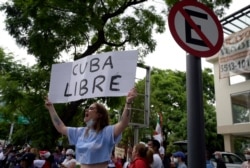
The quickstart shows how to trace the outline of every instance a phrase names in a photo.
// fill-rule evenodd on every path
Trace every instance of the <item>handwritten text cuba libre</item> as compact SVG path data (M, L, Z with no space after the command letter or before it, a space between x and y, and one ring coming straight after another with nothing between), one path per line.
M90 92L95 93L97 89L98 90L102 92L104 87L104 86L101 84L109 82L109 90L112 91L119 91L119 83L118 79L123 77L120 75L113 75L109 76L101 75L100 73L92 79L94 80L90 82L88 78L83 78L78 81L74 81L74 87L73 91L69 91L70 85L68 81L65 88L64 97L69 97L73 95L75 96L78 95L83 96L89 92L87 91L92 91ZM110 56L103 62L101 62L99 58L94 58L84 64L78 64L74 65L72 72L72 76L77 76L81 75L82 76L88 71L91 73L109 69L113 69L114 66L112 61L112 57Z

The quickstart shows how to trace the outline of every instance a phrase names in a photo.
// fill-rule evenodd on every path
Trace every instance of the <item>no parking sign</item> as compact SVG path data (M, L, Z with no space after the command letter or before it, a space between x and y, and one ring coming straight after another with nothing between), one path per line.
M216 15L206 6L201 3L194 1L183 0L174 5L169 14L168 21L170 30L173 36L176 41L184 50L193 55L199 57L208 57L213 55L217 53L220 49L223 43L223 34L222 27Z

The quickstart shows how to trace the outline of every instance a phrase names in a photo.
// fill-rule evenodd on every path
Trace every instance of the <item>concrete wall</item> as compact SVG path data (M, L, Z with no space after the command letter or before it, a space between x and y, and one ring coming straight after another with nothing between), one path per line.
M231 97L231 93L232 94L238 93L250 90L250 80L248 80L244 82L232 85L230 85L230 81L229 78L225 78L221 79L219 77L219 68L218 55L215 55L215 56L207 58L206 60L214 65L214 77L216 105L216 112L217 128L217 132L218 134L222 134L224 138L224 145L225 151L234 152L233 141L233 137L238 136L249 136L250 134L250 123L244 123L234 124L233 121Z

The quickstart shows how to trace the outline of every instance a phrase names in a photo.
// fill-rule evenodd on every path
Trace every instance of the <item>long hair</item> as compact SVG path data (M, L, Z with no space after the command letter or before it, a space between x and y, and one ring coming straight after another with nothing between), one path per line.
M96 130L98 132L102 130L105 126L109 125L109 117L108 112L106 108L103 104L98 103L94 103L94 104L96 108L97 113L101 115L102 116L98 118L95 123L93 127L95 131Z
M141 143L135 145L135 149L137 152L139 157L145 158L147 160L148 164L154 163L153 162L153 157L154 151L150 148L147 147L143 144L139 144Z

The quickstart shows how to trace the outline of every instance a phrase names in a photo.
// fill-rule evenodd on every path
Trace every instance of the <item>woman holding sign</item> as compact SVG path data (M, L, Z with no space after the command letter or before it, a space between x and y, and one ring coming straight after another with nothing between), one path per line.
M57 114L55 109L52 103L47 99L45 101L45 105L48 110L50 114L51 119L54 125L58 132L62 134L67 136L71 145L75 145L76 160L81 164L81 168L107 168L108 162L113 149L115 144L119 142L121 138L121 134L128 125L130 118L130 112L131 104L134 99L137 95L136 89L134 88L129 91L129 92L126 98L126 102L122 116L120 121L113 125L109 125L109 119L108 112L104 105L97 103L93 103L85 112L84 122L86 123L86 127L66 127Z

